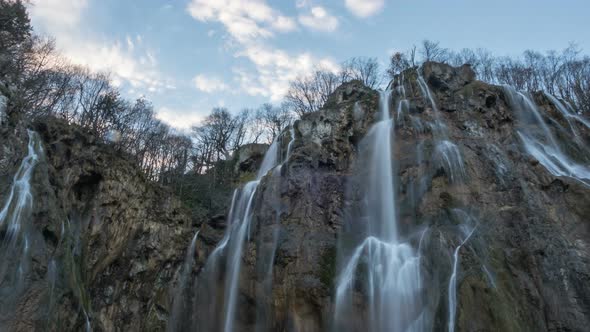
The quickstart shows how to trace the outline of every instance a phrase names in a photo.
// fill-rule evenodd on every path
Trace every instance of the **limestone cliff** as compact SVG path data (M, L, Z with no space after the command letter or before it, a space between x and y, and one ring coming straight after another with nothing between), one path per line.
M583 331L590 322L590 294L585 286L590 276L588 244L590 193L588 184L567 176L555 176L525 150L518 133L524 127L507 89L477 81L469 65L457 68L428 62L420 71L409 69L392 82L395 125L394 157L397 161L398 201L401 228L420 250L425 288L423 301L430 312L430 329L446 330L449 323L449 284L453 269L455 249L466 239L460 225L467 218L475 227L472 237L457 251L456 302L456 331ZM274 331L328 331L333 322L335 284L339 272L338 239L350 200L350 177L366 161L357 159L360 141L376 118L379 94L354 81L339 88L321 111L306 115L293 126L295 138L289 160L279 167L280 177L269 174L262 179L255 196L249 237L243 258L236 318L240 331L251 331L256 327ZM590 142L590 129L578 122L572 124L544 94L534 94L534 99L546 117L544 122L580 164L589 165L590 157L582 147ZM459 165L441 159L434 137L436 122L441 123L460 154ZM202 242L198 244L199 266L204 266L206 258L221 238L221 230L203 224ZM274 252L271 291L265 290L263 281L269 272L261 273L268 252ZM357 289L358 315L349 320L362 322L365 308L362 291ZM420 75L428 86L430 97L420 88ZM407 107L397 107L402 97L400 91L404 91ZM197 320L223 320L223 317L196 317ZM578 134L575 138L567 134L571 124ZM423 237L419 242L412 230L420 230ZM461 169L460 175L452 178L453 167ZM288 141L289 131L285 130L283 141ZM363 331L361 327L348 326L352 330Z
M396 203L400 232L418 252L424 288L420 294L427 330L446 331L452 321L456 331L585 331L590 323L590 255L589 246L590 179L577 175L575 166L584 171L590 163L590 129L585 118L560 110L554 99L541 93L528 97L509 89L477 81L470 66L454 67L428 62L421 68L407 70L390 83L394 141L391 153L395 161ZM224 323L223 299L228 278L227 217L219 216L195 226L170 192L149 182L124 156L66 123L49 119L28 125L38 136L29 136L42 147L32 178L31 226L28 230L31 264L22 296L0 299L0 330L31 330L82 331L87 324L96 331L221 330ZM274 147L278 156L273 168L255 181L245 243L239 270L234 331L326 331L334 327L335 293L347 246L354 240L347 223L358 201L357 173L372 171L360 151L363 141L378 118L380 94L355 81L340 86L321 110L304 116L282 132ZM7 201L16 171L27 152L27 132L23 126L3 125L0 134L0 201ZM546 129L568 157L566 165L559 166L559 154L534 154L538 145L527 146L527 136ZM347 319L346 329L363 332L367 317L366 295L360 281L353 287L354 311ZM249 173L237 178L251 179L267 147L252 145L237 155L235 171ZM537 104L542 123L527 121L526 101ZM207 280L207 263L214 255L219 262L218 279ZM193 251L188 249L197 226L201 228ZM181 266L185 256L196 260L185 272ZM207 288L220 297L205 298L199 288ZM180 307L175 312L173 296L180 294ZM0 284L2 295L14 289ZM5 269L18 271L14 260ZM184 272L187 285L178 286Z
M70 331L84 330L87 323L94 331L139 331L164 329L170 289L193 231L190 220L171 193L149 182L133 164L110 147L96 141L90 136L75 127L54 119L45 119L31 125L40 144L39 161L33 171L31 192L33 204L30 212L31 226L27 231L31 249L31 269L25 278L26 290L14 303L15 311L3 304L0 325L2 330L21 331L39 330ZM20 126L3 128L0 144L3 162L1 199L6 201L14 172L26 151L27 132ZM11 285L7 283L2 287L4 292L10 292Z

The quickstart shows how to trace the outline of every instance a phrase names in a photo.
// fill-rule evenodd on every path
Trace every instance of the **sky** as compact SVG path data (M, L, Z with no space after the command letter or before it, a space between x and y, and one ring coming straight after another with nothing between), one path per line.
M246 108L254 108L265 102L280 103L291 79L311 73L317 67L337 71L340 63L354 56L376 57L385 69L389 55L396 51L404 51L426 39L439 41L442 46L454 50L483 47L498 55L516 56L526 49L541 51L566 48L573 41L588 55L590 48L590 20L586 17L590 11L590 1L584 0L244 0L33 0L29 10L36 33L54 37L59 51L73 63L88 66L91 70L110 72L114 82L129 99L144 96L153 102L159 118L176 128L185 129L198 123L215 107L222 106L233 112Z

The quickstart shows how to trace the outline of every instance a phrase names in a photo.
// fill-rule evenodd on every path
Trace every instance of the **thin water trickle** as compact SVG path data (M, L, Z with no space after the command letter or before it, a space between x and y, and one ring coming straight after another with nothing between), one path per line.
M466 175L463 158L459 148L449 137L448 129L441 117L439 110L432 94L426 82L418 69L418 76L417 81L423 96L429 100L433 111L433 122L430 127L435 141L435 156L436 166L443 169L450 182L461 182L465 179Z
M482 270L485 274L489 282L491 287L495 289L497 288L495 278L494 276L485 264L483 265L482 266Z
M458 147L450 141L447 140L443 140L438 142L435 149L435 153L434 157L437 164L444 169L451 182L457 182L465 178L465 174L466 174L462 157Z
M448 304L449 308L448 327L448 332L454 332L455 328L456 304L456 295L457 279L459 260L459 251L467 242L470 239L477 227L473 227L467 234L465 238L456 248L453 255L453 263L452 274L449 280L448 293Z
M537 160L551 173L555 176L562 176L569 177L578 181L590 187L590 167L575 161L563 151L549 127L547 125L537 106L531 98L525 94L517 91L510 87L505 85L504 90L508 97L512 107L520 114L520 120L519 129L517 133L523 144L525 151Z
M200 230L197 230L195 233L187 250L182 268L181 273L177 287L173 295L172 309L171 314L168 320L168 324L167 331L173 331L182 330L179 325L182 323L186 308L185 306L188 300L187 297L188 292L187 291L188 284L194 263L194 257L197 240Z
M289 132L290 132L290 140L287 147L287 153L284 161L283 162L283 163L288 162L289 158L290 158L293 144L295 141L295 129L294 124L291 124Z
M574 134L574 135L578 136L579 134L572 122L571 119L573 119L579 122L585 126L585 127L590 128L590 121L586 119L582 116L574 113L569 110L561 101L554 96L546 92L545 94L562 114L566 119L568 123Z

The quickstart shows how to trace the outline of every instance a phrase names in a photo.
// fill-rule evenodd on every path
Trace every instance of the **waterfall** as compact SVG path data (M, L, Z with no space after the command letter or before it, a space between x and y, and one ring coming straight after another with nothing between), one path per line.
M32 131L28 131L28 152L22 161L14 176L12 185L5 203L0 213L0 229L4 234L0 247L0 292L2 307L7 308L15 308L7 303L17 299L26 286L31 263L30 250L31 232L30 225L33 203L33 195L31 187L31 180L35 168L43 152L38 135Z
M251 220L251 209L256 190L259 184L259 180L246 183L241 194L240 202L245 203L243 209L237 210L244 213L238 214L241 219L235 219L231 222L235 225L233 231L234 241L230 241L229 253L228 254L226 274L226 291L225 308L224 331L229 332L234 331L233 327L237 301L239 274L241 269L243 248Z
M187 294L188 281L192 271L194 262L194 256L198 235L201 230L197 230L195 233L187 250L182 268L181 273L177 287L173 295L172 311L168 321L167 331L171 331L182 330L177 325L181 325L184 312L187 308L185 307L188 301Z
M462 157L459 148L453 143L447 140L443 140L437 143L435 148L434 159L437 164L444 169L451 182L457 182L465 178L465 174L466 174Z
M558 99L554 96L546 92L545 94L562 114L567 121L574 135L577 136L579 135L575 127L572 123L571 118L579 122L585 126L585 127L590 128L590 121L579 115L572 112Z
M409 100L407 100L405 87L404 86L404 79L403 74L402 74L398 82L398 87L397 91L399 96L399 99L397 109L397 116L396 120L400 123L402 123L404 118L403 117L404 113L405 113L409 114L410 106Z
M525 151L539 161L549 172L555 176L562 176L569 177L578 181L590 187L590 168L573 160L564 152L550 129L547 125L537 106L531 98L525 94L517 91L505 85L504 90L509 99L512 108L519 112L519 129L517 133L522 142Z
M23 160L14 177L12 186L3 209L0 212L0 227L6 227L6 234L3 241L8 243L15 246L20 234L24 229L33 203L33 199L30 181L34 168L38 162L41 151L39 140L36 133L28 131L29 140L28 143L28 154ZM26 234L23 241L26 242Z
M278 137L271 145L266 153L255 180L247 183L240 189L235 190L228 218L228 224L223 238L208 258L203 271L203 281L201 287L202 292L195 297L196 302L198 297L202 305L206 306L198 319L201 330L222 330L226 332L234 331L234 326L237 306L239 279L242 263L242 254L249 235L253 204L261 179L270 171L279 165L280 143ZM222 307L222 316L219 322L210 320L218 316L216 299L221 296L223 300ZM225 280L220 295L216 290L217 284L223 276ZM225 267L223 265L222 253L225 257Z
M453 255L453 261L452 274L449 280L448 293L448 305L449 309L448 326L448 332L454 332L455 328L456 304L456 291L457 277L459 261L459 251L464 244L469 240L477 227L473 227L467 234L465 238L456 248Z
M287 162L291 154L293 144L295 141L295 131L294 124L292 124L291 123L289 132L290 134L290 140L287 147L287 152L285 160L284 159L283 163Z
M432 131L436 146L435 147L435 160L437 167L444 169L445 172L450 182L460 182L464 180L466 176L463 159L459 148L449 137L448 130L444 122L441 118L439 110L435 101L433 95L419 70L418 73L417 81L423 96L430 102L433 112L434 123L431 126Z
M350 245L341 239L340 251L349 251L351 255L344 255L336 285L334 321L334 330L339 331L355 330L368 327L368 331L423 331L421 323L423 309L419 298L422 288L420 277L420 257L409 243L402 241L398 230L396 192L394 172L395 168L392 157L394 128L389 109L391 91L382 91L380 98L380 120L371 129L361 144L359 160L368 162L366 167L359 167L359 173L355 182L360 188L360 196L357 201L359 206L350 207L347 224L339 238L353 238L361 234L365 238L360 238L355 248L346 248ZM362 291L367 303L367 312L365 319L357 319L360 311L353 303L357 283L362 283Z

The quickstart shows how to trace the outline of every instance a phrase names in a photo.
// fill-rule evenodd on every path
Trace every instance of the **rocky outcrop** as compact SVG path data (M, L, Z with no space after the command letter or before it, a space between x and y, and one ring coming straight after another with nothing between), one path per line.
M3 316L1 325L8 330L83 330L88 323L94 331L131 331L164 330L170 301L169 296L186 248L194 231L189 218L171 193L147 180L135 165L112 148L99 142L75 127L54 119L44 119L31 125L39 135L43 152L31 182L33 201L31 238L36 238L32 245L32 269L27 277L28 291L17 304L17 313L13 316ZM2 169L2 174L13 174L24 153L26 131L20 127L4 130L0 150L9 152L3 156L11 166ZM6 198L6 191L2 190L2 203Z
M241 172L252 173L256 173L264 157L264 155L268 149L268 145L264 144L259 144L254 143L241 146L235 154L233 158L235 159L235 167L234 172L239 174Z
M430 321L434 330L446 330L449 320L449 285L455 250L466 238L461 226L468 221L476 230L458 252L456 331L582 331L590 322L588 289L585 285L590 277L588 212L590 187L569 177L553 175L523 149L517 132L521 124L504 88L477 81L469 65L456 68L436 63L426 63L420 71L432 94L434 106L418 84L419 74L415 69L407 70L391 84L395 91L391 109L397 112L403 86L409 105L395 114L395 156L397 167L399 217L404 234L420 249L427 296L423 299L431 313ZM363 160L356 160L359 143L375 120L379 94L355 81L339 88L321 111L306 115L294 125L295 139L289 161L280 168L280 177L268 175L263 178L256 195L250 238L244 256L239 288L238 320L241 331L253 330L261 308L272 308L263 325L274 331L326 331L332 323L335 280L338 272L337 239L345 217L350 177ZM440 159L434 132L441 122L445 126L445 137L456 146L460 155L461 177L452 179L449 168ZM279 233L272 273L272 292L260 292L262 253L273 249L273 234ZM544 95L537 94L533 97L547 115L547 124L555 133L568 126L567 121ZM221 235L220 231L204 224L202 232L211 241L198 244L200 262L195 269L196 275ZM580 139L589 142L589 128L576 124ZM359 321L363 312L362 293L359 289ZM581 155L578 159L588 163L590 157ZM560 139L573 139L561 134Z
M431 330L447 330L452 318L457 331L584 331L590 323L590 258L589 243L590 187L570 175L556 176L524 149L520 133L529 129L506 89L477 81L470 66L454 67L428 62L419 70L409 69L391 82L395 137L393 147L398 219L401 236L419 250L425 290L421 300L428 309ZM38 133L44 153L34 172L30 265L26 290L11 313L0 310L0 330L83 330L87 323L96 331L164 331L172 309L172 289L177 288L182 258L195 256L195 264L186 274L186 280L200 282L208 259L230 226L223 215L217 215L201 225L194 252L186 252L196 227L170 192L149 182L124 156L72 126L49 118L29 126ZM377 119L380 94L355 80L338 88L322 110L305 115L278 138L280 165L261 179L255 191L238 288L235 331L326 331L332 327L335 289L342 261L339 245L347 244L342 232L356 189L353 177L367 165L359 154L361 143ZM534 94L545 124L575 162L590 165L586 147L590 142L590 129L578 121L571 122L544 94ZM24 127L0 126L0 182L9 184L28 146ZM241 149L229 168L236 173L239 182L253 179L267 146L253 145ZM196 321L218 321L223 313L214 311L213 316L199 316L196 307L213 305L209 300L193 296L191 285L181 287L183 309L178 326L189 326ZM355 317L346 318L362 323L367 309L361 286L354 288ZM448 286L456 265L456 302L448 301L454 288ZM454 160L445 159L441 147L453 147ZM223 263L220 278L213 286L224 288ZM0 199L5 200L9 186L1 186ZM448 314L455 303L456 315ZM472 231L467 239L464 225Z

